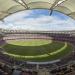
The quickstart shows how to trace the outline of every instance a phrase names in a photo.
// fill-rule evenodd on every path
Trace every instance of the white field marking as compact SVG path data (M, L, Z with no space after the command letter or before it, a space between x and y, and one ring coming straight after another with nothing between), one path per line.
M56 51L46 54L33 56L27 56L17 55L5 52L3 52L3 54L7 54L7 55L19 58L37 58L48 57L48 56L57 54L64 50L67 46L67 43L65 41L65 45L61 48Z
M56 54L62 51L67 47L67 43L65 42L64 48L63 46L61 49L60 49L51 53L48 54L52 55Z

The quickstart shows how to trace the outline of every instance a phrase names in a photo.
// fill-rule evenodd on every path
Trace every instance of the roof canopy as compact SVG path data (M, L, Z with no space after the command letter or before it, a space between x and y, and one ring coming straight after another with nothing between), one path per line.
M73 18L74 20L75 18L75 0L0 0L0 20L2 20L7 16L11 14L15 13L19 11L33 9L41 9L45 8L46 9L55 10L63 13Z

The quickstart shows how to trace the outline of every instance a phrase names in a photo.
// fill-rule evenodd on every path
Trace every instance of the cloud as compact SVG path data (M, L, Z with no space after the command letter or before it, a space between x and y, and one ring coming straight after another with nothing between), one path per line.
M28 16L33 12L30 10L26 10L28 11L23 11L13 14L9 16L4 19L5 22L12 22L17 21L24 18L24 17Z
M2 27L3 28L14 29L18 29L33 30L47 30L45 31L50 30L75 30L75 21L73 19L69 18L64 19L60 19L60 16L56 17L58 16L51 16L42 14L38 15L37 13L38 17L28 17L30 16L35 13L36 12L34 12L30 10L29 11L25 11L24 13L24 11L20 12L17 14L17 13L14 15L8 17L4 19L5 21L5 25L4 23L0 23L0 29ZM64 17L66 17L65 15Z

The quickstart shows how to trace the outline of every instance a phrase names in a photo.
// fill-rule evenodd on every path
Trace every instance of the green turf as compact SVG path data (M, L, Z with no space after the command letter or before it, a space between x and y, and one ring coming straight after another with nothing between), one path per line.
M48 40L46 41L45 39L44 41L47 43L41 44L37 46L36 42L36 39L35 41L32 41L28 44L32 44L32 42L34 42L36 45L33 46L33 45L26 46L28 45L27 41L22 41L24 42L20 41L17 41L15 45L15 41L13 44L7 44L3 46L3 47L5 51L6 52L10 54L20 55L25 56L33 56L36 58L26 58L18 57L20 58L16 57L16 59L23 60L36 61L45 61L54 60L62 57L70 52L71 52L71 51L73 48L71 44L67 44L67 47L66 47L60 52L53 55L50 55L50 53L55 51L59 50L64 47L65 43L66 42L52 41L52 44L50 41L50 44ZM38 56L37 58L34 56L39 55L44 55L42 54L47 54L48 56L47 57L43 57L39 58ZM37 40L39 43L43 43L42 41L43 41L42 39L41 42L39 41L41 40ZM25 43L24 45L20 45L24 43ZM21 44L18 44L19 43Z
M35 55L39 55L49 53L59 49L64 46L64 43L63 42L59 42L56 41L52 42L52 43L40 46L21 46L9 44L7 44L2 48L4 48L6 52L14 54L23 55L28 56ZM19 41L17 42L18 44L19 42ZM42 39L42 41L43 41L43 40ZM21 42L22 41L20 41L20 42ZM35 43L36 45L36 42ZM39 41L39 43L40 43L40 42Z
M18 41L20 40L10 40L6 42L13 45L24 46L39 46L44 45L50 43L52 43L52 40L47 40L37 39L39 40L36 39L34 40L24 40L26 41L22 40Z

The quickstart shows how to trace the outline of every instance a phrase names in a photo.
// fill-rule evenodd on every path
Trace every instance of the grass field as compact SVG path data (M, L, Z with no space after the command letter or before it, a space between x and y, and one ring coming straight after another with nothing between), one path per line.
M52 40L47 40L37 39L39 40L35 39L36 40L19 40L21 41L17 40L11 40L5 41L9 44L20 46L39 46L44 45L50 43L52 43ZM19 42L19 43L18 44L18 42Z
M10 40L12 41L7 41L7 44L3 46L4 52L4 54L6 54L12 57L16 57L14 58L21 60L36 61L49 61L61 58L65 55L71 52L73 49L72 45L68 43L64 42L55 41L49 40L20 40L16 41L14 40Z

